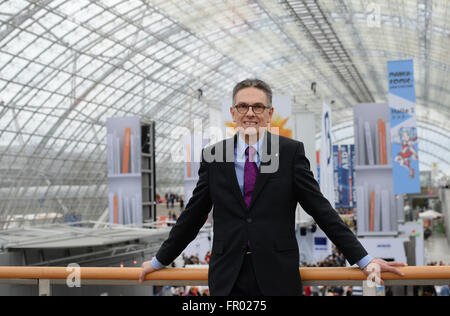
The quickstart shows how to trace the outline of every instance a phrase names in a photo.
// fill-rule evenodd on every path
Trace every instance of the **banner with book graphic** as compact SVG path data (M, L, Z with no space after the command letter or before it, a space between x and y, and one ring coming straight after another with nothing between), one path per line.
M143 162L141 146L142 142L141 131L141 122L139 117L120 117L116 118L108 118L106 123L107 131L106 137L107 149L106 157L107 159L109 220L110 224L129 225L141 225L143 222L143 192L142 185L144 181L142 174L142 170Z
M394 183L394 194L420 193L420 180L416 112L416 100L414 74L414 65L413 60L390 61L388 64L389 88L390 123L391 133L391 147L393 171Z

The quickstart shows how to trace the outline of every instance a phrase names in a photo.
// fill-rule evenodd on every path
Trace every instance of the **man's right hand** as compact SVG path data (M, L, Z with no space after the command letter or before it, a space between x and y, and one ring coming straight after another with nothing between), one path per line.
M142 264L142 269L141 274L139 280L140 283L143 283L145 280L146 275L151 273L157 270L152 266L151 261L147 261Z

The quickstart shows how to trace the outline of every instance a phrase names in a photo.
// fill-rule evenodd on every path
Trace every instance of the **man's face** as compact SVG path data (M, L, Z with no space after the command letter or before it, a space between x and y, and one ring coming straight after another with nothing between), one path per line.
M253 107L249 108L248 112L244 114L239 113L233 105L230 110L233 120L237 125L239 132L248 135L255 135L259 131L265 130L272 117L274 111L273 107L266 109L260 114L254 113ZM268 106L268 100L265 92L257 88L249 87L238 91L235 98L235 105L246 104L251 106L256 105L261 105Z

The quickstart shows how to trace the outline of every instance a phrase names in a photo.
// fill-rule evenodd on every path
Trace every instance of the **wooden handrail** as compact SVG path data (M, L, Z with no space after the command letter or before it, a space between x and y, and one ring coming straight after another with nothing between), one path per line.
M74 271L64 267L0 267L0 279L66 279ZM367 279L364 273L358 268L342 268L300 268L301 277L303 281L338 280L359 280L363 281ZM450 266L419 266L415 267L408 267L398 268L406 275L402 277L392 273L382 273L381 278L384 280L423 280L450 279ZM82 267L80 270L80 278L84 280L138 280L141 272L141 268L102 268ZM167 268L147 275L146 281L175 280L206 281L208 278L208 272L207 268Z

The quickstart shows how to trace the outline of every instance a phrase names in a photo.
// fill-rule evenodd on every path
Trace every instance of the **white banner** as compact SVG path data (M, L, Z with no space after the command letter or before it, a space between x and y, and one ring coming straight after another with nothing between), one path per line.
M335 196L334 187L334 179L333 156L333 152L331 134L331 129L332 125L331 118L331 110L329 106L325 103L323 103L322 122L320 159L320 186L322 194L326 197L333 206L334 207Z

